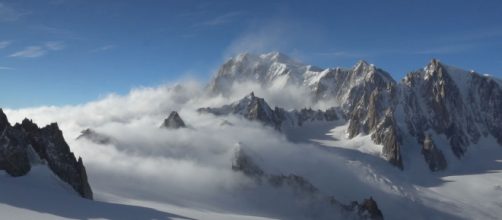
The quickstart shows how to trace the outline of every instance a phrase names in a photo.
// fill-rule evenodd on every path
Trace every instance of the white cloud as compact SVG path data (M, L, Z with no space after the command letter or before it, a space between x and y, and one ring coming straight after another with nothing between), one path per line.
M10 55L10 57L16 57L33 58L40 57L46 54L47 52L44 47L38 46L30 46L23 49Z
M6 5L7 4L1 3L0 4L0 22L11 22L15 21L19 19L23 16L29 13L21 11L20 11Z
M18 122L27 117L32 119L41 126L54 121L58 122L71 149L79 156L83 157L92 186L96 193L104 192L127 198L152 200L201 208L231 209L235 212L235 207L255 207L260 205L241 198L253 198L258 195L262 198L268 198L265 203L271 208L277 200L292 204L289 192L270 195L260 191L260 187L241 174L231 171L231 164L238 143L263 157L263 168L274 173L288 173L324 175L320 172L312 172L307 164L324 164L330 167L329 172L334 172L339 166L336 160L316 151L314 147L307 144L297 144L289 142L281 133L269 127L233 116L223 118L195 112L198 107L215 106L231 103L236 98L208 97L205 92L205 86L194 81L176 85L134 89L127 96L110 95L100 100L76 106L50 107L50 106L5 111L11 123ZM82 129L91 128L101 133L114 137L117 143L106 145L98 145L85 140L75 140ZM190 128L175 130L160 129L159 126L172 110L177 110ZM257 91L257 95L264 95L272 99L280 99L279 91L266 91ZM234 88L242 90L238 94L244 94L255 85L243 85ZM290 213L290 209L276 208L268 211ZM233 126L221 126L223 119L230 121ZM285 102L294 99L283 96ZM303 99L296 95L297 103ZM307 159L302 156L306 154L312 155Z
M0 49L2 49L8 47L10 45L11 45L12 42L10 41L0 41Z
M50 41L45 43L45 47L49 50L61 50L65 48L65 44L61 42Z
M0 70L14 70L14 68L2 66L0 66Z
M95 101L79 105L55 107L47 106L13 110L4 109L11 123L20 122L27 116L40 126L57 121L68 143L77 156L82 156L90 182L97 198L110 195L128 199L154 202L158 204L177 205L194 209L209 210L232 213L244 213L260 216L271 216L282 219L313 219L302 215L314 211L318 214L323 211L322 203L319 209L313 209L306 199L294 190L269 188L266 184L258 184L241 174L231 170L233 157L237 147L241 147L252 154L258 165L270 174L295 174L306 178L326 195L333 195L345 204L370 196L376 197L382 210L395 210L397 204L405 210L390 215L409 216L409 212L417 209L417 203L413 193L417 185L402 185L406 190L406 194L401 194L402 173L383 160L372 160L371 164L366 164L365 157L348 154L333 147L324 147L307 143L292 143L282 133L258 123L234 116L222 117L197 113L196 108L227 104L241 97L206 96L205 84L192 81L174 85L164 85L153 88L138 88L123 96L112 94ZM302 93L290 88L281 91L272 89L258 88L252 84L241 84L234 87L235 96L248 93L250 89L255 89L256 95L266 97L272 106L285 103L298 106L309 105ZM86 128L91 128L104 135L112 136L116 141L110 144L102 145L75 138ZM189 128L172 130L158 128L172 110L177 110ZM298 137L310 132L325 134L332 126L322 132L308 127L298 131ZM432 200L431 210L443 203ZM223 120L229 121L232 125L221 126ZM427 209L422 206L414 215ZM354 141L353 145L362 145L361 141ZM398 173L398 178L391 177L393 172ZM330 216L316 219L334 219Z
M35 58L43 56L47 54L51 51L55 51L62 50L65 48L65 44L63 42L49 41L40 46L31 46L27 47L22 50L15 52L8 57L32 58Z

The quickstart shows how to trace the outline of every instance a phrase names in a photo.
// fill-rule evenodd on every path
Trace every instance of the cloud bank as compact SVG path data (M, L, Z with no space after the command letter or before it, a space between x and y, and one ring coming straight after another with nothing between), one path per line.
M241 98L257 85L238 85L240 92L235 91L236 97L206 96L205 85L192 81L173 85L164 85L153 88L140 88L132 90L128 95L122 96L111 94L99 100L80 105L59 107L49 106L13 110L5 109L11 123L19 122L26 117L31 118L40 126L56 121L64 133L65 138L77 156L82 156L86 165L91 184L99 200L100 195L110 194L128 198L154 201L213 210L230 210L234 212L257 212L266 215L278 214L287 216L304 212L306 207L299 206L297 211L293 212L286 207L280 208L272 206L278 201L291 202L292 193L280 192L272 196L267 195L270 189L258 187L254 181L240 173L230 170L236 148L244 146L259 154L261 167L271 173L282 174L296 173L309 176L317 183L327 182L322 179L323 172L313 172L317 164L321 163L332 168L329 172L342 166L334 156L327 156L311 144L291 143L284 135L270 127L235 116L221 117L197 113L196 108L226 104ZM295 94L291 87L291 98L273 89L259 91L256 95L263 95L282 104L289 102L294 103L291 107L309 105L294 100ZM188 127L176 130L160 129L161 122L174 110L178 111ZM116 141L108 144L97 144L85 139L76 139L82 130L90 128L101 134L112 137ZM351 174L353 182L358 179ZM226 119L231 125L222 123ZM310 155L307 159L303 155Z

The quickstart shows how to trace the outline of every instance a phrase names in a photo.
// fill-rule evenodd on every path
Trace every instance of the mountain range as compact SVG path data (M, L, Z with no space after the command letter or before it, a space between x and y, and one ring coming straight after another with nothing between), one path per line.
M433 59L423 68L409 73L399 81L394 80L389 73L365 61L359 61L351 68L321 68L301 63L279 52L273 52L260 55L246 53L237 55L223 64L209 84L209 91L213 94L228 95L234 84L248 82L258 83L264 88L284 88L288 86L294 86L306 89L314 102L325 101L333 101L334 105L328 111L332 111L335 120L337 113L348 123L347 134L350 139L358 135L370 135L374 143L383 145L381 156L402 170L406 165L405 157L414 157L421 154L431 171L445 170L448 164L443 151L450 151L459 159L468 152L469 147L474 146L483 138L494 138L497 144L502 146L502 84L500 80L490 76L460 69ZM240 114L251 120L259 120L277 127L288 117L280 107L273 110L263 99L257 98L252 93L238 102L218 108L201 108L200 111L216 114Z
M101 191L119 192L123 188L127 195L154 193L152 201L163 196L158 187L175 183L185 183L179 189L189 188L189 197L183 192L162 192L170 196L189 200L187 210L180 211L169 206L158 205L183 216L140 209L130 212L146 213L153 218L168 215L172 217L201 216L211 219L258 218L262 216L291 219L340 219L426 218L467 218L475 216L493 217L491 210L476 212L480 208L457 197L459 187L436 192L434 188L446 182L437 180L442 175L457 176L468 172L459 168L450 173L453 164L468 163L475 175L494 168L491 159L476 161L478 150L487 145L484 156L502 147L502 80L490 76L460 69L433 59L422 68L408 73L398 82L385 70L361 60L350 68L322 68L302 63L277 51L260 55L244 53L231 58L222 65L198 97L186 97L190 94L182 84L161 92L183 94L174 98L188 108L165 107L163 100L173 96L156 96L153 112L127 113L125 118L113 115L109 120L69 123L72 129L78 129L67 143L63 135L63 129L56 122L40 127L31 120L25 119L12 126L6 116L0 108L0 170L4 170L7 176L47 182L41 185L52 185L59 181L81 197L97 203L85 203L101 214L100 207L110 205L92 200L94 196L82 158L75 156L68 143L77 145L83 155L93 151L100 152L91 156L107 158L104 171L96 170L98 158L93 158L95 173L105 173L105 179L125 176L141 183L138 191L131 190L127 182L122 185L113 185L101 180ZM295 90L302 91L296 98L304 107L282 106L266 95L271 89L285 96ZM194 182L201 182L218 193L195 191L189 187ZM475 209L469 216L458 216L450 214L457 206ZM76 216L58 210L52 211L70 218L84 218L81 210ZM466 177L466 185L490 182L490 178L474 181ZM376 157L358 147L369 146L378 150ZM133 219L138 216L109 214L113 217ZM207 207L230 215L204 211ZM497 185L489 192L498 194L501 185ZM214 208L203 202L208 198L215 203ZM259 85L249 91L245 84ZM114 173L121 168L126 169L126 174ZM116 210L129 210L129 207L116 206ZM410 216L413 210L422 216ZM5 189L17 188L6 183ZM481 164L478 171L473 163ZM20 181L22 186L33 184ZM162 164L174 167L175 172ZM147 176L148 180L134 179ZM321 144L324 140L334 144ZM439 192L439 197L429 196ZM131 104L143 104L137 100ZM443 208L449 212L437 211Z

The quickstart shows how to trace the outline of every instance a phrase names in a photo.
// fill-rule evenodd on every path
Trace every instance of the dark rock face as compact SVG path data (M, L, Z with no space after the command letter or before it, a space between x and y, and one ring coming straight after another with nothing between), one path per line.
M452 150L457 157L461 157L464 153L469 142L460 123L466 123L467 126L475 126L472 118L467 113L464 107L465 105L460 92L456 84L447 71L437 60L432 60L428 66L420 86L420 92L422 97L426 97L424 100L426 106L432 110L428 118L429 122L428 126L432 128L438 133L447 135L449 139ZM460 119L463 121L456 121L456 119ZM474 135L479 136L479 134Z
M280 130L282 125L301 126L306 122L321 121L333 121L338 119L337 113L335 108L331 108L325 111L308 109L306 108L299 110L287 111L279 107L271 108L263 98L256 97L252 91L251 93L242 99L234 103L217 108L202 108L198 109L198 112L203 113L210 113L216 115L230 115L228 114L240 115L249 120L254 121L259 121L266 125L268 125Z
M186 126L184 122L176 111L172 111L167 119L165 119L162 125L162 127L166 128L175 129L187 127Z
M424 156L424 158L429 167L431 171L437 171L446 169L447 165L447 162L441 150L438 150L429 134L426 134L424 138L422 147L422 151L421 151Z
M396 93L397 87L395 82L387 72L361 61L354 68L351 73L344 73L349 76L343 87L348 89L348 93L344 94L340 90L336 94L348 97L344 100L337 98L343 102L344 110L349 121L348 131L349 139L359 134L371 134L371 137L376 144L382 144L383 148L382 153L385 159L394 165L402 169L403 167L400 150L401 146L401 142L399 134L399 130L394 119L394 107L396 104Z
M10 175L15 177L24 175L28 173L31 169L30 161L29 161L26 148L27 146L23 144L21 146L14 138L12 142L6 141L9 139L4 136L0 141L0 145L5 146L1 149L0 156L0 168L6 171Z
M51 170L63 181L69 184L81 196L85 198L92 199L93 196L91 188L87 180L87 175L81 157L78 161L70 150L68 145L64 140L62 132L55 123L49 125L43 128L40 128L30 120L26 119L23 122L12 127L8 122L4 113L0 109L0 127L4 128L0 141L1 145L0 156L0 168L6 170L6 172L13 176L21 176L27 174L31 168L30 153L32 148L40 160L45 161Z
M378 124L374 132L371 136L375 143L383 145L382 153L385 159L386 159L392 164L403 170L403 165L400 151L401 141L396 123L394 119L392 110L388 110L382 122Z
M249 104L245 107L245 112L240 112L244 114L244 117L250 120L260 121L271 125L275 125L280 122L279 121L273 111L263 98L256 97L252 91L249 96L248 96L250 100ZM233 111L235 112L233 113L239 113L237 112Z
M337 115L336 110L335 108L331 108L324 111L318 110L313 110L310 108L304 108L299 111L295 110L294 110L289 114L293 114L293 117L296 118L296 119L298 126L302 126L305 122L322 121L334 121L339 119Z
M14 176L22 176L26 174L30 171L31 167L27 152L28 144L26 141L26 135L17 131L13 129L8 121L6 116L0 108L0 130L1 134L0 139L0 168L6 171L9 175Z
M267 125L277 128L280 126L281 120L270 107L263 98L256 97L252 91L250 94L246 96L242 99L229 105L225 105L219 108L202 108L198 109L198 112L203 113L210 113L216 115L227 115L231 114L240 115L249 120L254 121L259 121Z
M473 80L473 86L468 100L471 102L477 103L479 108L474 108L473 111L478 110L481 114L477 115L480 116L474 119L480 123L485 123L488 130L490 134L491 134L496 138L498 143L502 146L502 87L492 79L473 74L472 76ZM475 97L483 97L482 99ZM483 130L482 133L486 133Z
M443 64L436 60L432 60L424 69L409 74L403 79L402 86L404 93L404 100L405 121L410 135L417 137L419 143L424 142L424 133L431 129L438 134L444 134L447 138L452 152L459 158L465 154L470 144L476 144L481 137L491 135L497 139L499 145L502 145L500 138L502 134L502 90L500 86L494 79L472 72L463 71ZM437 150L432 142L423 147L422 152L431 170L440 170L446 168L446 162L441 162L443 157L441 152L436 152ZM427 147L433 150L423 150Z
M259 184L268 184L276 188L287 188L292 190L303 198L308 198L312 206L319 204L328 205L332 208L339 214L348 218L353 219L354 216L359 219L378 220L383 220L383 214L379 209L377 203L372 198L366 199L361 203L354 201L349 205L341 203L332 196L325 196L318 188L305 178L301 176L293 174L283 175L285 174L280 174L276 175L267 173L256 163L253 154L249 153L249 150L245 150L239 146L238 147L235 152L232 164L232 170L236 172L240 172L249 177L254 179Z
M364 216L368 219L379 220L383 220L383 215L381 211L382 210L379 210L378 206L375 200L371 197L369 199L365 199L362 203L363 204L358 205L358 213L360 213L360 215Z

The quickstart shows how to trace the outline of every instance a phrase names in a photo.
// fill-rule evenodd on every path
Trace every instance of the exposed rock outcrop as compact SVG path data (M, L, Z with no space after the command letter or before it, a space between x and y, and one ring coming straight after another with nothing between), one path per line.
M422 151L421 151L424 156L424 158L429 167L431 171L437 171L446 169L447 165L447 162L441 150L437 148L429 134L426 134L423 140Z
M63 181L67 183L81 196L92 200L93 194L87 179L86 171L81 158L77 160L64 139L63 135L57 124L54 123L42 128L40 128L30 120L26 119L21 122L23 123L11 126L1 108L0 111L0 128L3 128L0 140L0 169L4 169L8 173L13 176L22 176L30 171L33 160L31 154L37 153L37 160L44 161L53 172Z
M227 115L231 114L243 116L245 118L252 121L259 121L267 125L277 128L280 126L281 120L275 113L273 109L267 104L263 98L256 97L252 91L251 93L240 100L236 102L217 108L213 108L207 107L198 109L198 112L203 113L210 113L216 115Z
M410 73L403 79L402 86L404 93L404 101L405 119L410 135L416 136L420 143L424 133L431 129L437 134L444 134L454 155L459 158L463 156L468 149L469 145L478 143L480 138L491 135L498 140L499 145L502 145L501 139L502 133L502 90L499 84L492 78L471 71L469 72L452 67L433 59L424 69ZM432 159L428 155L425 160ZM439 157L439 154L432 153Z
M381 122L379 122L375 130L371 136L375 143L383 145L382 152L383 157L387 160L392 164L403 170L403 166L401 154L401 139L399 133L399 129L397 126L393 116L393 111L389 108Z
M14 176L20 176L24 175L30 171L31 167L30 162L28 156L28 150L29 144L26 140L26 134L18 132L13 128L11 126L6 116L0 108L0 163L0 168L6 171L9 175Z
M161 127L165 128L174 129L182 128L186 127L185 123L176 111L172 111L167 119L165 119Z
M228 115L230 114L243 116L245 118L252 121L259 121L266 125L271 126L281 131L281 126L302 126L305 122L322 121L334 121L338 119L336 108L330 108L325 111L308 109L306 108L298 110L287 111L278 107L272 109L264 99L256 96L252 92L240 100L228 105L217 108L213 108L207 107L198 109L198 112L203 113L210 113L216 115Z

